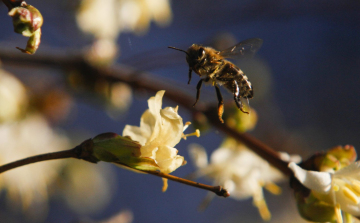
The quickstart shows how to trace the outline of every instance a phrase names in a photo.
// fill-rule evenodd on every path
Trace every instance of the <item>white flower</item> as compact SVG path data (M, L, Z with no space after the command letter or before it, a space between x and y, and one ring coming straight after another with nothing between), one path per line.
M122 26L123 30L129 30L134 32L141 33L147 30L150 24L150 21L153 20L159 25L163 26L169 24L172 18L172 14L170 6L169 0L119 0L119 21Z
M158 91L155 97L151 97L148 101L149 109L144 112L141 118L140 127L134 126L126 125L123 131L123 136L130 136L132 140L137 141L142 145L141 149L141 157L144 157L153 159L159 167L159 170L164 173L169 173L174 171L184 163L184 157L177 154L178 150L174 148L176 144L178 144L183 136L183 131L188 126L184 126L182 118L177 114L178 107L173 108L169 107L162 109L162 99L165 91Z
M112 197L115 175L114 171L108 166L101 163L94 165L88 162L80 162L77 160L70 159L66 161L66 167L62 171L63 177L58 189L64 195L64 199L70 207L78 213L84 214L89 213L93 213L101 210L108 205Z
M164 26L170 23L172 16L169 0L82 0L77 16L76 16L78 25L83 31L94 35L97 40L89 52L88 57L92 62L96 62L97 59L105 63L116 55L117 51L117 47L116 40L122 31L128 31L140 34L146 32L150 25L150 23L153 19L159 26Z
M10 122L0 125L0 163L4 164L27 157L40 154L45 152L53 152L68 149L69 145L67 138L53 131L42 116L38 115L29 115L24 119L15 123ZM33 209L32 212L40 215L41 209L46 209L46 205L48 197L48 186L55 181L60 169L63 165L63 161L57 160L58 161L41 162L22 167L0 174L0 189L6 190L8 196L15 204L20 203L24 209Z
M293 171L296 178L306 187L311 190L318 199L323 201L329 204L334 206L334 208L339 209L355 216L360 216L360 161L349 164L350 165L339 170L334 172L328 172L308 171L303 169L294 163L289 163L289 168ZM342 222L341 216L338 215L338 222Z
M172 15L169 0L82 0L80 8L77 17L77 21L80 28L84 31L93 34L97 38L115 39L122 30L127 30L135 32L143 32L147 30L150 24L151 20L153 20L160 25L166 25L172 20Z
M267 162L248 149L244 145L236 143L233 139L228 139L222 147L214 151L211 156L209 165L207 162L206 153L203 147L193 146L190 149L190 154L194 161L195 165L199 168L196 173L197 177L205 176L213 180L214 184L224 186L230 193L230 197L237 199L246 199L252 197L255 205L259 208L259 211L263 219L269 219L270 215L265 202L262 188L264 187L274 194L280 193L280 188L276 186L273 182L282 179L283 177L281 173Z
M0 69L0 123L7 121L12 121L18 119L24 112L28 104L28 100L25 88L21 82L11 74Z

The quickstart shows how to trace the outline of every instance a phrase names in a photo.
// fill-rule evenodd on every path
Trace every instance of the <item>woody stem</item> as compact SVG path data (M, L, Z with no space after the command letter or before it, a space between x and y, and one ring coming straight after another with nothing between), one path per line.
M7 7L9 11L13 8L16 7L20 6L23 1L22 0L18 1L20 0L2 0L2 1Z
M93 162L93 160L89 159L88 155L80 145L74 148L69 150L50 153L42 154L15 161L4 165L0 166L0 174L9 170L15 169L15 168L43 161L54 160L59 159L72 158L83 159L90 162ZM228 191L220 186L212 186L203 184L185 179L171 175L156 171L140 171L142 172L164 178L198 188L207 190L213 192L219 196L227 197L230 195Z
M229 192L227 190L220 186L212 186L192 181L182 178L156 171L142 171L142 172L154 175L160 177L168 179L174 181L191 186L206 190L210 191L214 193L219 196L226 197L230 196Z
M26 165L43 161L68 158L77 158L77 154L74 147L74 149L50 153L43 154L30 157L16 161L0 166L0 173L19 167Z
M88 77L97 78L101 77L110 83L117 82L125 82L135 89L144 89L155 92L159 90L166 90L165 97L169 98L182 107L184 107L194 114L199 113L203 113L212 125L227 135L229 135L238 141L242 142L261 157L277 168L286 175L290 176L291 172L287 166L287 162L282 161L275 149L272 148L249 134L240 133L225 124L221 124L213 107L203 103L197 104L195 108L192 107L191 102L194 98L186 94L180 87L175 84L171 84L171 81L161 81L154 77L150 74L127 67L120 66L104 67L100 67L94 66L85 60L83 55L75 53L72 55L57 53L58 54L40 55L36 55L29 57L23 55L0 51L0 56L4 62L5 61L12 62L16 64L40 64L44 66L56 67L67 70L79 70L79 73L86 73Z

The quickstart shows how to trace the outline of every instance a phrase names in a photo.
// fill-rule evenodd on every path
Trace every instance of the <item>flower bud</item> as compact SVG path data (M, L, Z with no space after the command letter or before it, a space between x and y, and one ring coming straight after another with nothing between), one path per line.
M141 153L140 150L141 146L138 142L134 141L129 137L124 137L119 135L115 133L104 133L97 136L92 139L93 145L93 156L97 158L98 160L107 162L111 162L119 164L125 166L140 170L150 170L155 171L159 169L158 165L157 165L153 159L144 157L140 157Z
M13 18L14 31L28 37L32 36L36 30L37 30L42 26L43 22L43 18L40 12L34 7L23 2L20 7L16 7L10 10L11 11L7 14Z
M38 48L40 44L41 38L41 29L39 29L35 31L33 35L29 38L25 49L22 49L18 47L15 47L24 53L30 54L34 54Z
M359 215L360 195L359 197L360 179L358 176L360 166L359 162L354 162L356 159L356 151L353 146L348 145L344 146L338 146L331 149L326 152L316 154L309 159L305 161L298 166L294 163L289 163L289 168L294 172L294 176L290 180L291 187L293 188L299 212L303 218L310 221L321 222L342 222L341 211L357 216Z
M336 215L335 210L333 206L320 200L315 197L310 193L308 196L304 196L304 194L298 192L294 194L296 200L299 213L303 218L309 221L318 222L332 222L336 219Z
M345 145L347 146L338 146L331 149L327 151L320 165L319 170L320 171L328 171L332 170L335 171L347 166L355 161L357 157L356 151L354 147L349 145Z
M256 125L258 120L258 116L255 110L250 108L249 106L244 106L247 111L249 111L249 114L240 111L236 106L232 106L224 115L224 118L228 126L237 130L242 133L245 132L250 131L254 129Z
M34 54L38 48L40 43L41 33L41 27L43 23L43 18L41 14L34 6L28 5L24 2L22 2L21 6L11 9L8 14L13 18L14 31L23 35L23 36L30 37L28 41L25 49L17 48L24 53L30 54Z

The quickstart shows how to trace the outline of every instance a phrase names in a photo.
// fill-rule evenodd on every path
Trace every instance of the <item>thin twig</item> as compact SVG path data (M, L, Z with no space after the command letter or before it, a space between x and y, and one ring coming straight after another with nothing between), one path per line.
M68 150L50 153L43 154L30 157L20 160L16 161L0 166L0 174L9 170L15 169L15 168L35 163L43 161L55 160L60 159L70 158L83 159L90 162L95 162L90 158L91 154L89 153L88 146L91 140L86 140L85 142L78 146L72 149ZM213 192L219 196L226 197L230 196L229 192L225 189L220 186L212 186L203 184L185 179L181 178L168 174L156 171L143 171L135 169L134 170L146 173L174 181L191 186L206 190ZM129 168L133 169L133 168L126 166Z
M230 195L230 194L227 190L220 186L212 186L192 181L182 178L156 171L143 171L143 172L154 175L160 177L168 179L174 181L191 186L206 190L213 192L217 195L220 196L225 197L229 197Z
M139 71L129 67L119 65L110 67L96 67L87 62L81 54L74 54L61 52L57 52L52 54L37 54L31 57L17 53L0 51L0 58L5 62L27 64L35 65L34 64L49 66L56 66L61 69L70 70L76 69L83 73L86 73L88 79L89 78L95 76L104 78L110 82L124 82L136 89L144 89L155 92L162 90L166 90L165 96L178 104L181 108L184 107L195 114L199 112L204 114L212 125L224 133L245 144L262 158L266 160L272 165L280 170L284 175L290 175L291 171L287 167L288 163L283 161L275 150L263 143L259 140L247 134L240 133L224 124L221 124L218 119L216 110L215 108L204 103L199 102L194 109L192 105L194 98L186 93L179 87L169 81L162 81L148 73Z
M93 140L89 139L83 142L79 145L72 149L63 151L42 154L30 157L0 166L0 174L6 171L19 167L26 165L43 161L53 160L58 159L71 158L82 159L89 162L93 163L97 163L99 161L95 156L94 158L92 150L93 146Z
M54 160L58 159L71 158L77 158L77 154L74 147L74 149L50 153L43 154L30 157L20 160L4 165L0 166L0 173L19 167L26 165L43 161Z
M9 11L13 8L16 7L20 6L23 1L22 0L18 1L20 0L2 0L2 1L7 7Z

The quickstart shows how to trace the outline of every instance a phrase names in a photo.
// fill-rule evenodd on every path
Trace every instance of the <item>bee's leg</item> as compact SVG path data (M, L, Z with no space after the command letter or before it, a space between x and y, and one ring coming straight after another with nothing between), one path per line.
M192 74L192 70L193 69L189 68L189 72L188 75L189 79L188 83L189 85L191 80Z
M249 112L248 112L244 110L243 111L243 106L241 101L239 86L236 80L234 80L232 84L233 86L233 90L234 100L238 108L243 112L247 114L249 114Z
M193 103L193 108L197 103L198 101L200 96L200 92L202 85L203 79L200 79L200 80L197 85L196 90L197 88L196 100L194 104Z
M219 88L217 84L213 85L215 86L217 96L219 104L218 102L218 114L219 120L223 123L224 123L224 119L223 121L222 116L224 112L224 104L222 96Z

